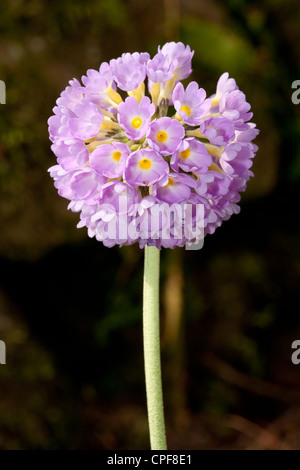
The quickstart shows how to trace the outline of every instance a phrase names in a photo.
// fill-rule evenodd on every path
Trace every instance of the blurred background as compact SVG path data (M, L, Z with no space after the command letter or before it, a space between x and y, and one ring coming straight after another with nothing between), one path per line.
M299 298L300 248L299 200L300 196L300 107L291 102L292 82L300 79L300 2L295 0L230 1L174 0L51 0L2 0L0 6L0 79L6 83L6 104L0 107L0 337L7 345L7 365L0 365L0 449L149 449L142 347L142 295L143 253L137 246L108 249L88 237L85 229L76 229L78 215L67 211L67 201L59 197L46 170L56 162L48 139L47 120L58 96L72 77L80 78L90 68L98 69L101 62L120 56L124 52L147 51L152 55L167 41L181 41L195 49L192 78L212 95L220 75L227 70L245 93L254 113L254 120L261 132L256 142L259 146L253 169L255 175L242 197L241 212L207 238L201 251L163 250L161 254L161 325L163 381L169 449L300 449L300 366L292 363L292 342L300 338Z

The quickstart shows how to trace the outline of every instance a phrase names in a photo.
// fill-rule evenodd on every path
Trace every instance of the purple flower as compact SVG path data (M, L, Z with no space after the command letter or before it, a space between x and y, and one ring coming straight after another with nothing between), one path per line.
M238 87L235 80L231 78L229 78L229 76L228 72L222 74L217 83L216 92L217 96L221 96L225 94L225 93L229 93L238 89Z
M253 113L248 112L251 108L250 104L246 102L246 98L244 94L239 90L235 90L222 96L220 100L219 107L220 112L223 117L231 120L235 126L235 129L240 130L247 128L246 122L253 117Z
M48 170L55 182L54 184L61 196L74 201L83 201L88 204L100 197L102 185L105 183L105 178L97 175L87 167L77 171L68 172L58 165L56 165Z
M54 142L65 140L72 139L74 138L69 126L70 119L75 117L75 114L69 109L65 107L54 107L53 110L55 114L48 119L49 132L50 140Z
M209 140L211 144L218 146L223 146L229 143L229 141L234 140L235 136L235 130L233 122L231 120L220 117L212 117L207 119L206 119L201 123L200 128L200 132Z
M151 60L148 53L127 53L100 66L99 70L88 70L82 81L83 85L73 78L58 99L48 122L52 150L58 162L49 171L59 194L70 201L67 209L80 213L79 227L87 227L88 235L102 242L106 247L129 245L137 242L142 249L146 245L171 248L184 245L188 242L196 243L209 233L213 233L223 222L239 212L240 193L244 190L253 174L250 168L258 146L252 142L259 132L251 119L250 105L234 80L225 72L218 80L215 95L206 100L206 92L193 81L185 87L180 81L190 74L193 51L182 43L171 42L164 45ZM144 81L147 76L150 98L144 95L146 88Z
M115 90L116 87L113 78L112 72L110 67L108 63L104 62L101 65L98 71L91 69L87 71L87 75L82 77L82 81L85 86L81 87L81 91L85 94L85 96L89 101L106 110L111 112L115 112L115 107L112 102L108 95L111 90Z
M86 76L82 76L82 82L85 87L83 90L84 93L89 93L93 94L106 93L107 89L111 87L113 83L113 76L110 65L104 61L101 65L98 71L91 69L88 70Z
M153 58L153 59L148 61L147 66L147 74L149 78L153 83L157 82L162 83L167 81L173 78L175 69L176 69L178 62L176 59L170 62L169 56L162 54L164 53L158 52Z
M206 173L208 169L212 162L212 159L205 146L203 143L194 138L188 138L183 140L181 145L179 149L172 157L170 162L171 166L174 170L178 172L178 167L180 167L183 171L187 172Z
M199 89L197 82L191 82L188 86L185 91L183 85L179 82L175 87L173 93L172 99L174 103L174 106L178 114L180 115L184 122L192 126L199 125L203 117L207 115L211 105L210 99L206 99L206 92L201 88Z
M136 190L133 189L124 182L118 181L110 182L103 186L101 202L101 211L104 207L104 209L111 211L109 212L123 213L127 214L132 205L137 204L139 200L139 196ZM92 219L94 221L99 218L99 212L94 215ZM120 196L123 196L123 200L120 204Z
M211 107L212 105L211 112L214 113L218 113L219 111L219 103L221 98L225 95L233 91L238 90L238 87L234 79L230 78L228 72L222 74L217 83L216 92L216 94L212 95L211 98Z
M175 73L176 75L176 80L182 80L186 78L190 75L192 71L191 66L191 61L195 51L191 51L190 47L185 45L179 41L178 43L172 42L166 43L160 50L160 46L157 51L160 52L164 55L168 57L170 63L177 61Z
M206 193L209 197L210 199L215 198L220 198L224 196L228 191L231 179L226 175L222 173L215 171L210 171L211 177L209 181L207 179L206 182L207 188ZM201 179L201 175L200 174L199 179Z
M155 107L148 97L143 97L139 104L135 97L129 97L123 102L119 104L118 111L118 118L120 126L124 129L126 136L131 139L136 140L140 139L145 136L147 130L150 124L151 118L155 111Z
M153 194L161 201L166 202L170 204L183 202L187 201L191 193L191 188L196 186L195 182L190 176L183 174L170 173L169 175L160 182L156 183L156 184L153 188Z
M259 133L259 131L254 123L248 123L246 128L246 125L243 130L239 131L236 131L235 136L235 141L238 142L250 142L255 138L256 138Z
M155 151L151 149L142 149L134 152L128 157L124 173L124 178L127 183L134 188L141 186L150 186L164 177L167 173L169 169L167 162Z
M129 91L137 89L144 80L146 76L146 63L150 57L148 53L137 53L137 52L133 54L127 53L122 54L122 56L117 59L112 59L110 62L110 66L115 80L119 88L125 91Z
M102 186L106 180L88 168L85 168L81 170L74 172L70 180L70 187L72 191L72 199L79 200L85 200L87 204L92 203L100 197L101 193Z
M96 136L99 132L103 119L103 115L96 105L93 104L86 101L82 101L74 106L74 111L75 117L71 117L68 123L69 128L73 136L81 140L86 140Z
M155 120L151 123L146 135L149 146L164 156L171 155L177 150L180 145L185 134L184 130L182 126L179 122L168 117L163 117Z
M60 165L66 170L71 170L80 169L88 163L89 159L89 155L88 150L86 146L81 140L71 139L66 141L59 141L54 143L51 147L53 153L57 156L57 160Z
M222 154L220 158L220 165L222 168L228 175L243 178L247 177L249 168L251 167L253 163L252 161L254 154L250 145L246 143L232 143L227 146Z
M79 81L75 79L69 81L70 85L71 86L67 86L65 90L61 93L60 97L57 100L57 105L60 107L65 107L71 110L73 110L74 106L78 103L80 103L83 98L82 88Z
M113 142L112 144L107 144L99 145L92 153L90 159L90 167L97 173L101 175L105 176L109 178L115 178L119 177L123 174L125 167L126 160L130 152L129 148L126 144L117 142Z

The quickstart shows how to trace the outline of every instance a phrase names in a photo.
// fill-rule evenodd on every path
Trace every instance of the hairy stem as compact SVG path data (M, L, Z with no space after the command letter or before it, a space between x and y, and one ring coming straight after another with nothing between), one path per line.
M167 450L164 418L161 374L160 353L160 338L159 315L159 274L160 252L155 246L145 246L144 281L143 308L143 323L144 353L145 373L148 415L151 449L154 450Z

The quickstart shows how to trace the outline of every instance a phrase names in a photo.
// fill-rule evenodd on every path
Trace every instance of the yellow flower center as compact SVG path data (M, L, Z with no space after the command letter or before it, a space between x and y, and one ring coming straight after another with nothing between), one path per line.
M166 186L166 187L171 186L174 184L174 179L170 177L169 176L168 183Z
M168 138L168 134L164 131L159 131L156 136L157 140L160 142L165 142Z
M182 105L180 109L180 111L184 111L188 116L191 114L191 110L188 106L184 105Z
M151 160L150 160L146 158L145 158L141 160L140 160L139 164L140 168L144 170L148 170L152 165L152 164Z
M180 153L180 157L184 159L188 158L189 157L191 152L189 147L188 149L187 147L187 149L181 152Z
M115 151L112 155L113 159L117 161L118 163L120 159L122 154L120 151Z
M136 117L131 121L131 125L135 128L139 128L142 124L142 119L138 117Z

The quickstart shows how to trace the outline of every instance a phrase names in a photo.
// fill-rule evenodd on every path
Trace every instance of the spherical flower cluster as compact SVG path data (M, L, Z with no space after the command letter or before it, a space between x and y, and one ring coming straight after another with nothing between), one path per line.
M146 244L162 247L182 246L188 242L196 243L207 234L211 233L234 213L239 213L240 192L245 190L247 182L253 174L250 169L257 147L252 141L259 132L250 120L252 116L249 104L234 80L225 72L218 81L215 94L207 99L205 90L192 80L185 88L181 81L190 75L193 50L181 43L170 42L164 45L151 60L148 53L127 53L100 66L99 70L88 70L81 83L74 78L58 99L48 123L52 149L57 158L57 164L48 170L60 195L70 200L69 209L80 213L79 227L87 226L89 235L109 246L131 244L137 241L142 249Z

